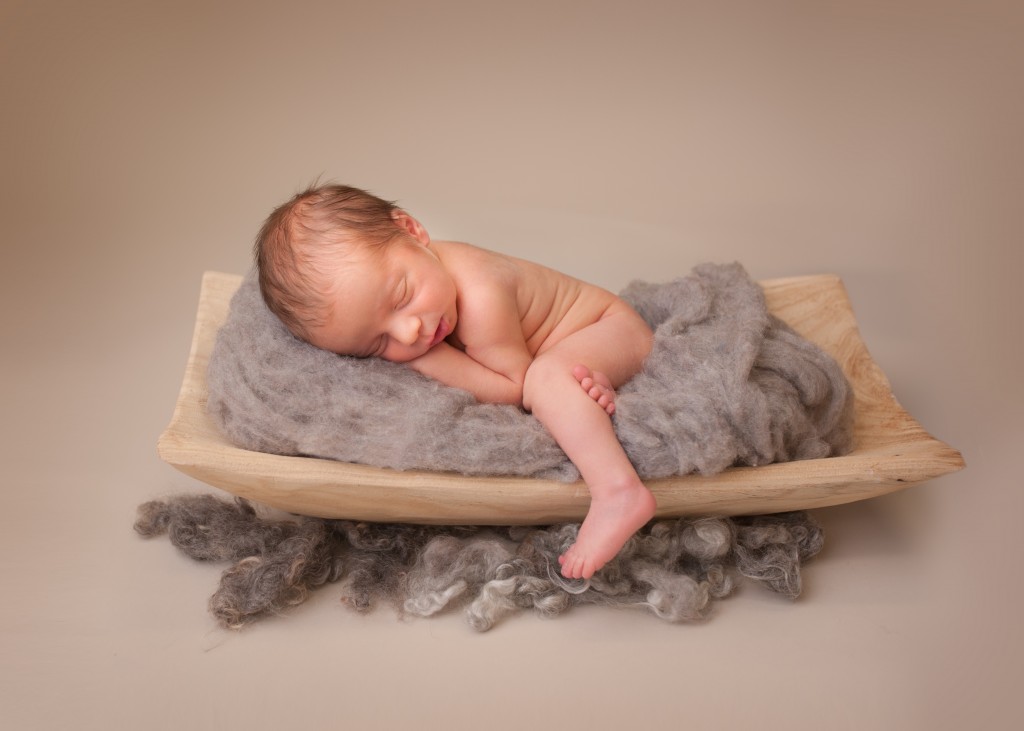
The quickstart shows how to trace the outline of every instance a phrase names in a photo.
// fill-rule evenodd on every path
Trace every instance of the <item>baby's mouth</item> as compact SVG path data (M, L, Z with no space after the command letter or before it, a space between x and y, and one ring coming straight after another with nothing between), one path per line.
M451 328L446 319L442 318L439 323L430 344L431 349L445 339L451 333Z

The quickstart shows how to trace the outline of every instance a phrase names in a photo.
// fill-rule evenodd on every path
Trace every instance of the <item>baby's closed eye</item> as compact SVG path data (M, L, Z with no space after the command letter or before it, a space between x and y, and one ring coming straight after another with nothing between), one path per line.
M410 287L407 279L403 278L396 289L395 303L395 310L399 310L408 305L412 298L412 288Z

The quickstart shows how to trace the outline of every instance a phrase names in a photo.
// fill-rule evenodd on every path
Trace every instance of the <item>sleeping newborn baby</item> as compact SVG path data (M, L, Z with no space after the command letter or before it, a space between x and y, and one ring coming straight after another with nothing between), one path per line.
M257 236L255 254L261 292L267 305L295 336L332 353L397 361L448 385L468 390L481 402L516 404L533 413L579 470L591 494L591 504L574 543L559 559L566 578L588 578L615 556L632 534L654 517L656 504L617 440L610 417L615 407L615 390L637 372L651 349L652 330L633 309L612 293L537 264L462 243L432 240L421 223L393 204L352 186L326 185L305 190L272 212Z

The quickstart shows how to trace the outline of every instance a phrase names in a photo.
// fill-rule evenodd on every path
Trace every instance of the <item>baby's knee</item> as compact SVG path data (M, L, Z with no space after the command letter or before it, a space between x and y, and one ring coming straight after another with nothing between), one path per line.
M568 381L578 387L572 374L573 364L566 364L559 358L543 354L533 360L526 372L523 383L523 405L526 410L533 411L536 405L546 399L551 399L559 387L564 387Z

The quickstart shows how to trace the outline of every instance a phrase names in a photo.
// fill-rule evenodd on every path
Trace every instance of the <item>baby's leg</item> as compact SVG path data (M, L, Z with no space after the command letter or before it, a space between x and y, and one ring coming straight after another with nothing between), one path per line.
M605 375L612 386L620 385L639 369L650 348L651 334L643 320L628 307L622 306L598 322L568 337L539 356L528 370L524 387L524 404L548 430L579 470L591 493L591 504L574 545L560 558L563 575L569 578L588 578L616 555L627 540L654 516L656 508L655 499L640 480L619 442L605 410L582 389L573 372L575 365L583 363Z
M572 369L573 375L587 394L610 415L614 414L615 408L615 392L614 387L609 378L603 373L599 371L594 371L583 365L578 365Z

